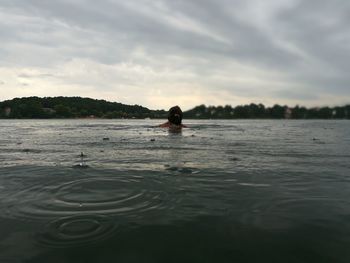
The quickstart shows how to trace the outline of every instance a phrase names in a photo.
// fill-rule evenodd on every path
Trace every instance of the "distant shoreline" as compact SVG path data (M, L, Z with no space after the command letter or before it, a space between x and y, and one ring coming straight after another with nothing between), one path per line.
M190 120L210 120L231 121L248 120L253 121L274 120L278 121L279 120L292 121L303 120L307 121L308 120L312 121L313 120L337 121L349 121L350 119L342 118L336 119L338 118L326 119L319 118L297 119L291 119L282 118L278 119L274 118L255 118L257 119L251 118L246 118L228 119L224 119L216 118L218 119L210 118L187 118L183 121ZM147 120L147 119L137 118L4 118L0 117L0 120L127 120ZM166 118L151 118L153 119L149 119L150 120L166 120Z
M163 110L151 110L145 107L138 105L126 105L121 103L78 97L24 97L0 102L0 119L148 119L167 119L167 111ZM233 107L231 105L221 106L213 106L199 105L183 113L183 119L214 120L227 120L250 119L252 120L265 119L350 119L350 104L344 106L330 107L318 107L308 108L298 105L294 107L275 105L271 107L266 107L262 104L256 104L252 103L248 105L240 105Z

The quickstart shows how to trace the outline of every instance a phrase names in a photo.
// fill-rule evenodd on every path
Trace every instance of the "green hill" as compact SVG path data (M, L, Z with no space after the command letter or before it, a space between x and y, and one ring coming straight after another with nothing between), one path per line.
M0 102L0 118L69 118L148 118L164 118L167 116L167 112L163 111L154 111L138 105L127 105L115 102L110 102L103 100L98 100L89 98L73 97L46 97L42 98L36 97L28 97L24 98L17 98Z

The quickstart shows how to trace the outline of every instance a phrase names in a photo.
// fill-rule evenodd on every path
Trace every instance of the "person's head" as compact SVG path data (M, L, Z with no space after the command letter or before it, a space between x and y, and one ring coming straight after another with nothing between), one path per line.
M183 117L182 111L179 106L175 106L169 109L168 117L168 121L173 124L177 125L181 125L182 121L182 117Z

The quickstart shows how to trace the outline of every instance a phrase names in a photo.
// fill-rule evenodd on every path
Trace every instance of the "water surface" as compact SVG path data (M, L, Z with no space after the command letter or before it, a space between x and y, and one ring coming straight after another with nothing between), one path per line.
M141 120L0 120L0 262L245 262L350 262L350 121L239 120L221 121L187 121L190 128L176 134L154 127L160 121Z

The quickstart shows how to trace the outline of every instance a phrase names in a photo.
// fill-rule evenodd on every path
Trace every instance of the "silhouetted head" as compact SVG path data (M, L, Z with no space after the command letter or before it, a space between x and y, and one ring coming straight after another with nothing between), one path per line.
M175 106L169 109L168 117L168 121L173 124L177 125L181 125L182 121L182 115L183 117L182 111L179 106Z

